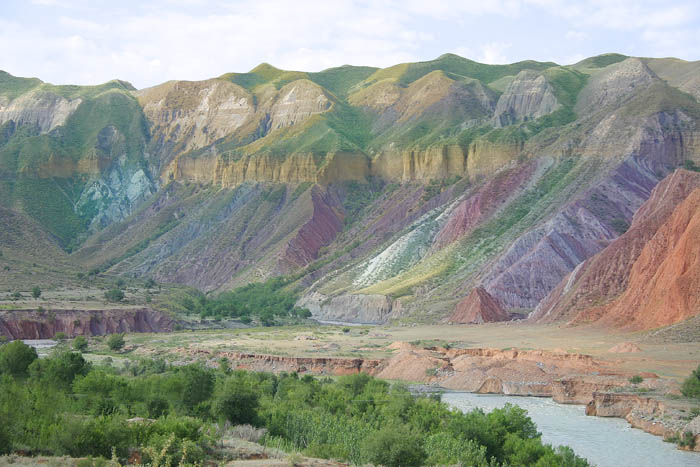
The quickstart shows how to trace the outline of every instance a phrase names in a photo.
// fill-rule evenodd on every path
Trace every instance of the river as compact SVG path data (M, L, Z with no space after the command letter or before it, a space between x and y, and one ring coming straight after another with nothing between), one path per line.
M617 418L604 418L585 415L585 405L564 405L553 402L551 398L520 397L497 395L484 395L456 392L450 392L442 394L442 400L450 405L463 411L468 411L478 407L488 411L502 407L508 402L526 409L542 435L542 440L546 443L554 445L568 445L579 455L586 458L598 467L619 467L624 466L645 467L675 467L687 466L698 467L700 463L700 453L696 453L677 450L674 444L664 442L661 438L631 427L625 420Z

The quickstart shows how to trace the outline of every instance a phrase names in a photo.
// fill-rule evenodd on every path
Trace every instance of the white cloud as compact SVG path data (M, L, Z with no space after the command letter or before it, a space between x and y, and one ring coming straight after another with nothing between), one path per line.
M505 53L506 50L512 47L512 44L503 42L491 42L483 45L481 49L481 54L477 60L483 63L490 64L504 64L509 62L509 60Z

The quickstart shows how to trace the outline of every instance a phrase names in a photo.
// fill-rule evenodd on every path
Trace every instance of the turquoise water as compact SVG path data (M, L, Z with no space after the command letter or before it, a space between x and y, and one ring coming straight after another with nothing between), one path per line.
M578 454L599 467L646 466L661 467L700 466L700 453L695 453L677 450L674 444L664 442L661 438L633 428L624 419L585 416L585 406L557 404L549 398L520 397L497 395L481 395L469 393L445 393L442 397L443 401L465 412L480 407L486 411L502 407L508 402L526 409L542 434L543 442L554 445L568 445Z

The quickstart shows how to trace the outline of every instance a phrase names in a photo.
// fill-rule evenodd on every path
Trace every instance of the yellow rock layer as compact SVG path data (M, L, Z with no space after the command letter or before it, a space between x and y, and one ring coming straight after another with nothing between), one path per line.
M283 157L268 155L248 155L232 161L213 155L192 158L183 156L175 158L162 175L163 181L180 180L209 183L228 188L247 182L293 183L308 182L327 184L337 181L352 180L361 180L370 175L397 182L417 181L422 182L455 176L471 177L491 174L508 164L517 157L522 148L520 144L506 145L480 142L472 145L466 153L459 145L437 146L422 150L386 151L379 153L373 160L359 152L343 152L329 153L322 160L309 153L298 153Z
M217 156L204 156L196 158L177 157L163 174L163 180L184 180L218 185L224 188L231 188L246 182L259 182L290 183L309 182L325 184L338 180L362 180L369 174L369 160L364 154L339 152L327 154L323 161L317 162L313 154L305 153L294 154L284 158L268 155L245 156L235 161L227 161Z

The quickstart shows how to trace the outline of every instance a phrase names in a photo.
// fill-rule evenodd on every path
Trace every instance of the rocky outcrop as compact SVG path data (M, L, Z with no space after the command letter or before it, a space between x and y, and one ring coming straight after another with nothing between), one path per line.
M65 123L68 118L82 102L81 98L68 99L55 93L37 89L11 100L4 96L0 96L0 125L12 120L18 125L31 125L37 127L41 133L46 133Z
M689 432L694 441L691 446L683 447L686 449L700 451L700 416L697 416L689 422L687 422L686 408L676 404L672 401L662 401L649 397L626 393L594 392L590 401L586 407L586 414L593 416L622 418L628 421L632 427L640 429L665 439L685 439Z
M311 312L314 319L327 321L374 324L381 324L387 322L392 312L392 301L389 297L382 295L354 294L346 294L333 297L329 297L317 292L311 292L300 299L297 306L308 308Z
M332 106L332 102L320 86L306 79L300 79L287 84L280 89L279 94L276 99L265 118L265 127L266 132L291 126L300 124L312 116L328 111Z
M553 112L560 106L554 94L554 89L547 81L544 75L528 70L523 70L513 79L499 99L496 105L494 117L494 124L498 127L510 125L519 122L538 118Z
M295 80L278 90L268 86L261 94L254 96L246 89L223 79L212 79L203 81L174 81L140 91L135 93L151 125L151 148L159 157L163 168L177 155L206 147L225 137L256 139L262 137L275 130L301 124L311 117L327 111L331 108L332 102L320 86L305 79Z
M421 150L384 150L371 160L371 174L387 180L406 182L417 180L426 181L434 179L441 179L456 175L462 177L467 176L467 156L461 147L454 145L449 146L436 146Z
M505 321L510 319L510 317L486 290L481 287L475 287L471 293L457 304L453 313L446 321L462 324L479 324L491 322Z
M619 106L631 97L657 80L653 72L639 58L629 58L623 61L608 66L590 77L587 84L579 95L575 109L578 114L589 114L598 112L607 106Z
M216 79L202 81L173 81L157 86L139 91L135 93L147 118L152 124L151 133L161 155L167 161L168 156L166 152L184 152L204 147L225 136L234 133L252 118L255 110L253 96L243 88L227 81Z
M49 309L44 312L28 310L0 311L0 333L11 339L47 339L52 338L60 331L70 338L79 335L91 336L116 333L151 332L168 332L173 330L174 322L170 317L162 313L146 308L140 309L110 309L95 311L84 311L57 309Z
M573 321L581 323L595 321L611 313L612 307L602 306L624 293L628 301L614 306L620 314L625 306L629 315L625 318L619 317L618 325L622 325L628 319L637 326L652 327L659 321L641 313L640 305L633 296L649 288L649 282L640 281L653 281L654 265L648 273L637 276L637 290L629 283L633 272L643 250L657 264L664 263L665 255L674 252L675 243L665 243L663 248L653 248L650 243L656 236L662 241L668 230L674 231L672 224L660 232L661 228L668 223L678 208L695 191L700 187L700 174L678 170L661 182L653 191L648 201L638 210L628 231L598 254L578 267L554 289L537 308L531 319L537 322ZM682 258L682 268L688 268L685 274L673 270L668 262L664 270L666 277L664 287L672 287L674 279L667 276L675 274L682 276L675 279L682 282L693 276L692 267L684 257L689 251L675 251ZM684 300L693 299L687 296L694 293L683 285L675 289L681 302L674 320L699 312L693 310L693 304ZM691 221L693 207L691 199L685 210L685 217L680 212L675 220L682 225L676 225L675 237L667 241L680 241L680 236L691 234L684 229L692 228ZM668 310L674 300L657 309L660 314L662 310ZM640 263L636 270L640 274L643 267ZM645 325L643 319L652 319Z

